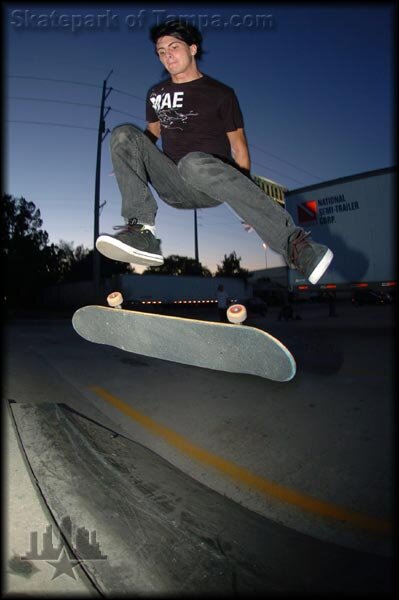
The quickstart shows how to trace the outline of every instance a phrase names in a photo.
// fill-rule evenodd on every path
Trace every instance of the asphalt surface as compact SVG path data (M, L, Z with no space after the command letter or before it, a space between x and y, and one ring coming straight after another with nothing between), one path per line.
M279 384L248 375L228 374L144 357L84 341L73 331L69 319L10 319L4 343L6 352L4 398L30 410L40 403L45 411L40 417L45 424L50 406L65 405L122 436L129 448L144 448L164 466L157 468L159 496L169 480L161 474L167 468L200 486L190 497L204 497L201 528L203 534L211 520L205 508L213 505L215 497L222 501L220 511L227 510L223 531L236 524L234 539L240 538L243 549L249 542L257 556L274 555L274 548L298 548L279 560L262 561L254 579L248 578L248 572L236 568L216 585L216 576L203 580L204 590L226 590L335 591L363 592L367 588L384 592L389 588L393 530L394 356L394 314L392 306L354 308L348 304L337 305L337 317L329 317L327 305L301 305L299 321L277 321L279 309L272 307L266 317L249 319L248 324L264 328L285 343L297 359L298 371L294 381ZM185 589L177 576L172 585L165 575L180 572L174 567L148 588L144 582L139 590ZM244 519L251 518L260 528L269 527L267 552L254 528L245 545L243 531L249 530ZM346 580L342 570L345 553L350 557ZM298 563L298 552L311 560ZM34 453L33 443L23 451ZM57 487L51 489L54 506ZM209 540L221 535L213 530ZM239 517L233 512L238 507L242 512ZM238 583L231 583L239 572ZM314 562L318 554L324 561ZM228 560L238 561L237 554ZM266 573L270 575L268 589Z

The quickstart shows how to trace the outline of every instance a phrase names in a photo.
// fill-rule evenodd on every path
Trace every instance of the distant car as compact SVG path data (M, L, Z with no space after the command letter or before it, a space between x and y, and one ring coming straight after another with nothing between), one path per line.
M250 298L240 299L235 303L239 304L243 304L246 308L248 314L252 313L253 314L258 314L262 316L266 316L268 307L267 303L263 300L257 297Z
M370 289L365 290L357 290L352 297L352 303L354 306L371 305L381 305L388 304L392 303L392 295L388 294L378 291Z

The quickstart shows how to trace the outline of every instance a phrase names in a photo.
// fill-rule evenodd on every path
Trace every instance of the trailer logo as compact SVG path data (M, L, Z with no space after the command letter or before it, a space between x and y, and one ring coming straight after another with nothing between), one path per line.
M348 201L343 194L314 200L309 200L302 202L297 205L298 223L308 225L332 225L337 223L341 216L347 215L349 213L360 209L359 201Z
M317 224L318 205L316 200L310 200L303 202L297 206L298 212L298 220L299 224L305 223L308 225L312 224Z

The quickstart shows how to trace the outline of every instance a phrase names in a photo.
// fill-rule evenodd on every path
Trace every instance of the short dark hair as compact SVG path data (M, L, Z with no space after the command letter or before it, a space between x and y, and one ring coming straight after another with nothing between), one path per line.
M197 47L196 59L200 60L203 54L202 45L202 35L196 27L184 21L177 20L167 21L154 26L150 28L150 38L155 45L159 37L167 36L171 36L181 40L190 46L194 43Z

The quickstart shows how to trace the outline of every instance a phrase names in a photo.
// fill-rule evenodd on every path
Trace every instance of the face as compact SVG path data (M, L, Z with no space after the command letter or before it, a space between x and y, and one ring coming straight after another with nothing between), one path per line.
M184 73L195 65L195 61L194 57L197 51L197 48L195 44L190 46L183 41L171 36L165 36L158 39L156 45L156 49L158 56L165 68L172 76Z

